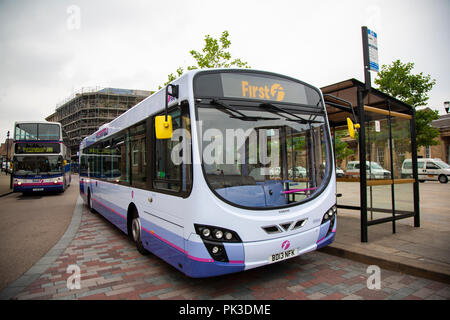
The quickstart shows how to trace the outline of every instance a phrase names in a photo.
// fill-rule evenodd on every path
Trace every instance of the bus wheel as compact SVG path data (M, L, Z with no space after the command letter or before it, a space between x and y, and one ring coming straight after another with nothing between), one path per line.
M144 255L148 254L148 252L144 247L142 241L142 230L140 220L138 215L137 212L134 212L131 229L133 241L135 242L138 252Z
M448 178L444 175L440 175L438 179L440 183L446 183L448 182Z
M87 201L87 205L90 211L90 212L94 213L95 211L92 206L92 201L90 189L88 191Z

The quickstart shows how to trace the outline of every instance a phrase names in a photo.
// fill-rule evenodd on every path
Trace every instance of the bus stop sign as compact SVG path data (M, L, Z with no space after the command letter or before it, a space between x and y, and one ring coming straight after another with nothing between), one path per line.
M371 71L379 72L378 56L377 35L373 30L367 29L368 44L369 62L369 66Z

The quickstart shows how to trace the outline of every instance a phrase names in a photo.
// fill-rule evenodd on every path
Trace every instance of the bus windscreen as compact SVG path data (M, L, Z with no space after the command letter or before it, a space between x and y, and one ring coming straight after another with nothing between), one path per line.
M57 174L61 174L63 169L62 164L63 160L61 156L55 155L50 156L14 156L14 165L15 175L19 176L30 175Z
M38 123L20 123L16 125L15 132L15 140L55 140L60 140L60 126L56 124Z

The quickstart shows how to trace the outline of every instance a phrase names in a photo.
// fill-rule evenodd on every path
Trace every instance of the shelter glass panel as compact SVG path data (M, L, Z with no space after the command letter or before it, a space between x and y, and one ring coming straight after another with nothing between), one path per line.
M395 209L397 214L406 213L401 211L414 212L414 193L413 189L414 185L413 183L403 183L401 184L394 184L395 204Z
M412 176L412 168L411 157L412 159L411 134L410 119L406 119L393 117L391 119L392 132L393 162L393 178L395 179L408 178Z
M387 217L392 215L392 168L390 142L390 125L389 116L381 113L371 112L366 110L366 120L364 128L365 132L366 162L367 196L367 212L369 221Z
M341 127L339 128L335 128L333 132L333 143L336 168L337 188L337 192L343 196L337 199L338 205L355 206L360 207L360 195L359 162L358 158L359 152L359 138L357 133L354 139L349 136L347 127Z

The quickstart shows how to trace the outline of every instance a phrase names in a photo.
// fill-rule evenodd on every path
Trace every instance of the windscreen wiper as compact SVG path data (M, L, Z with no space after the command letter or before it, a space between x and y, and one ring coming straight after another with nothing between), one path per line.
M298 121L305 124L310 123L323 123L319 121L309 120L304 119L298 116L293 113L276 106L270 103L261 103L259 106L263 108L264 107L272 109L273 111L277 111L277 114L282 113L284 113L290 115L290 116L295 118L299 120L295 120L290 118L285 117L287 120L292 121Z
M223 102L216 99L212 99L209 104L212 104L222 108L228 111L228 112L223 111L228 114L229 114L230 118L234 118L239 119L245 121L269 120L279 120L279 118L274 118L255 116L249 116L235 109L228 105ZM237 115L231 113L230 111L231 111L237 114Z

